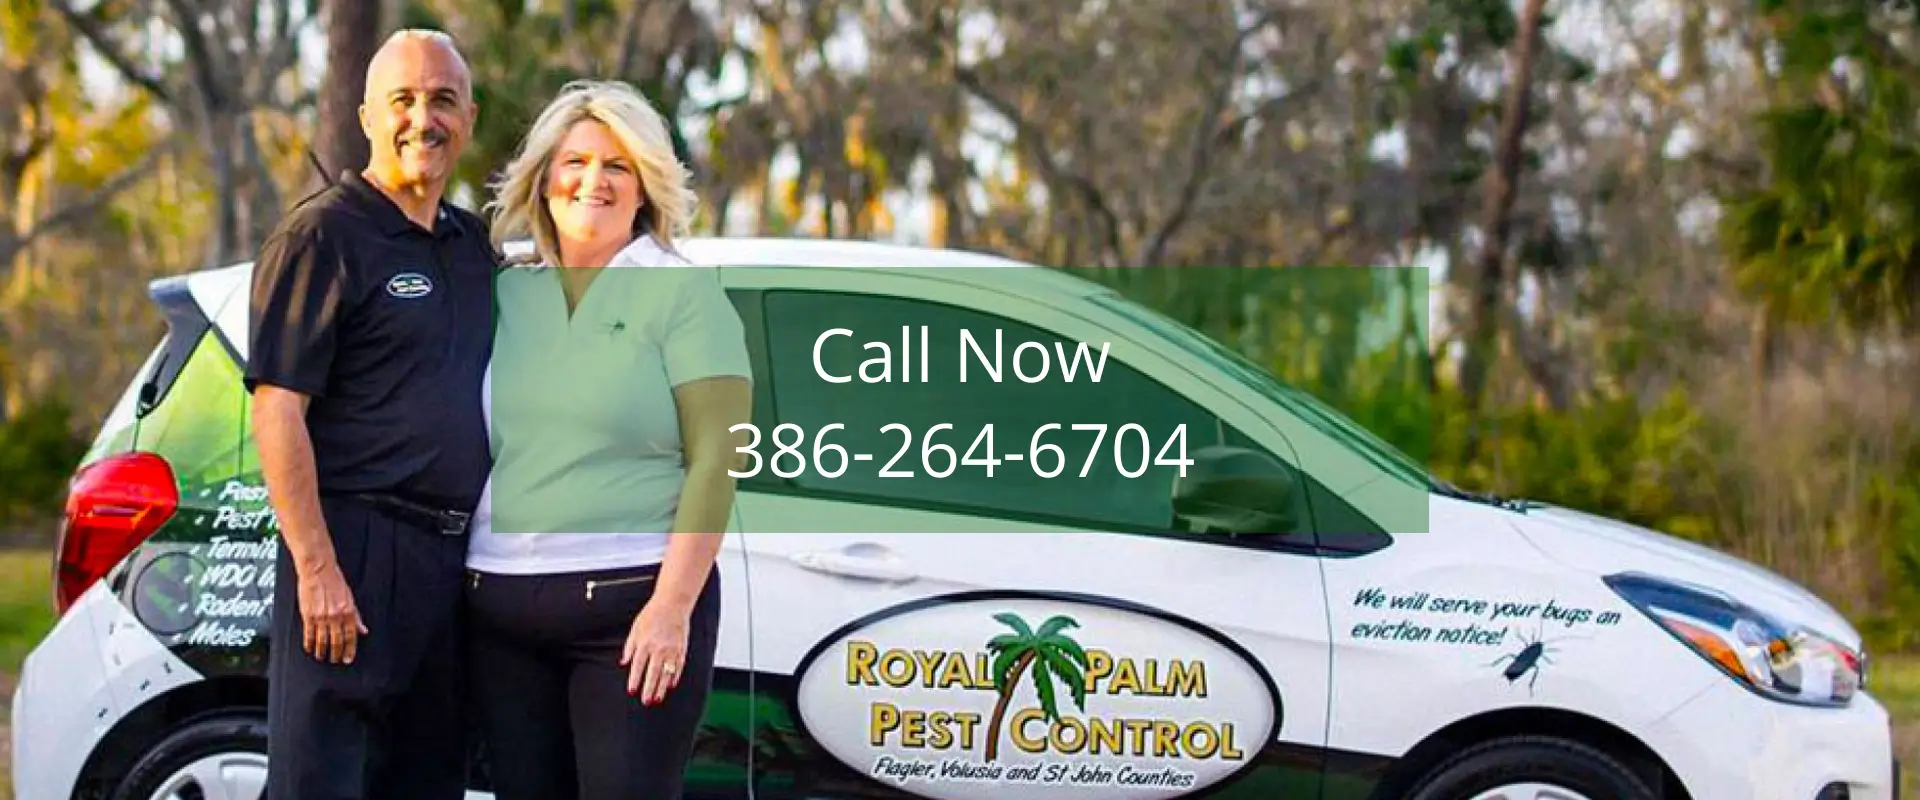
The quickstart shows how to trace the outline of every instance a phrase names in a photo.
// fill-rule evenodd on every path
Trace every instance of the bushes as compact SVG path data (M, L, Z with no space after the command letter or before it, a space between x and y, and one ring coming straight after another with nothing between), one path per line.
M1724 439L1678 389L1644 410L1630 397L1598 399L1560 414L1544 407L1486 408L1478 421L1467 419L1461 395L1445 384L1436 400L1434 457L1429 462L1433 471L1460 485L1536 499L1613 517L1704 543L1724 545L1712 513L1717 495L1715 453L1724 451ZM1476 422L1481 443L1476 459L1466 460L1466 440Z
M1889 650L1910 651L1920 650L1920 442L1908 445L1903 467L1891 474L1876 476L1866 492L1865 503L1869 524L1886 533L1880 538L1878 552L1888 583L1883 602L1862 616L1867 635Z
M86 448L86 441L73 433L71 408L60 397L35 400L21 409L10 419L0 423L0 530L58 513L64 503L67 482Z
M1859 626L1874 651L1920 651L1920 437L1910 431L1898 434L1899 447L1873 446L1886 432L1813 409L1763 425L1733 409L1702 402L1678 388L1645 405L1631 397L1596 397L1562 413L1536 406L1486 408L1478 422L1481 444L1476 458L1464 457L1470 425L1460 393L1444 381L1432 399L1431 471L1463 487L1538 500L1628 521L1746 558L1811 588ZM1338 400L1364 416L1375 403L1365 397ZM1880 458L1881 451L1905 454L1900 458Z
M1651 398L1599 393L1559 412L1543 404L1489 403L1472 419L1456 386L1442 377L1429 392L1418 362L1390 348L1359 356L1340 380L1325 380L1304 359L1273 359L1267 366L1284 380L1322 399L1429 466L1433 473L1464 488L1538 500L1615 518L1703 544L1759 564L1813 589L1859 626L1874 651L1920 651L1920 426L1885 424L1889 414L1850 413L1840 395L1865 396L1866 390L1841 383L1796 401L1783 391L1763 416L1754 409L1752 392L1734 391L1704 397L1678 387ZM1470 433L1480 441L1471 459L1466 452ZM1300 352L1300 347L1279 346L1271 352ZM1693 386L1712 385L1704 375Z

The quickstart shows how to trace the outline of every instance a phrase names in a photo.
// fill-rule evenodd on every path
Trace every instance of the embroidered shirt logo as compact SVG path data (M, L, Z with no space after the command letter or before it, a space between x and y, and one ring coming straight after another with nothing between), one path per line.
M396 275L387 282L386 287L389 294L397 298L410 299L426 296L433 290L432 282L425 276L418 273L409 272Z

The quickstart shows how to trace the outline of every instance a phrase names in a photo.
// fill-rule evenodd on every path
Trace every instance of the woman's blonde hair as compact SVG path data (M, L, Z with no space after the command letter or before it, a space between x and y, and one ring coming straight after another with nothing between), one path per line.
M532 234L537 256L549 264L560 265L556 229L543 195L555 151L574 124L587 119L604 124L636 163L641 183L642 203L635 223L634 234L651 233L670 251L676 238L687 235L697 206L697 196L690 187L691 171L675 156L665 119L636 89L619 81L579 80L567 83L533 123L518 152L492 186L494 198L487 206L492 216L492 237L496 250L502 250L506 240Z

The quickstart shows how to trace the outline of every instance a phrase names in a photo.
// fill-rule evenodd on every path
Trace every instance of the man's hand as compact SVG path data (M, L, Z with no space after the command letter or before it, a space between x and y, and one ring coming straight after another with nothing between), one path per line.
M358 637L369 633L359 615L351 590L337 566L330 563L320 568L299 573L298 597L303 626L303 646L306 652L327 663L352 664L357 653Z
M357 652L357 638L368 633L360 617L353 595L336 561L332 540L319 504L311 445L304 420L309 401L304 395L263 384L255 389L251 417L271 502L281 521L282 539L289 550L298 579L298 603L303 625L303 649L308 653L327 663L352 663Z

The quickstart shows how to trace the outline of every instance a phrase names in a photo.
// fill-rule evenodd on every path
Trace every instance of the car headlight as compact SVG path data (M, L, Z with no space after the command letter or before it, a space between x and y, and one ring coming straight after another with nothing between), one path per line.
M1643 574L1619 574L1604 579L1612 589L1703 658L1752 691L1775 701L1805 705L1834 707L1847 705L1862 685L1862 656L1832 638L1801 626L1790 625L1732 599L1706 590Z

